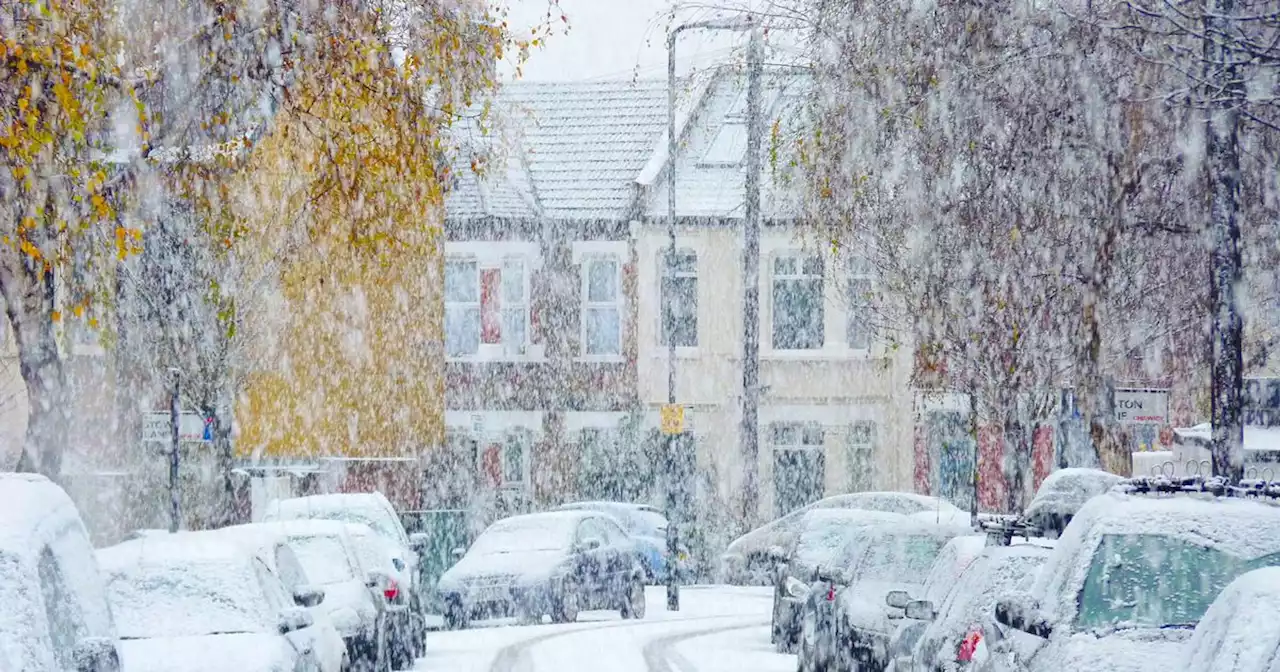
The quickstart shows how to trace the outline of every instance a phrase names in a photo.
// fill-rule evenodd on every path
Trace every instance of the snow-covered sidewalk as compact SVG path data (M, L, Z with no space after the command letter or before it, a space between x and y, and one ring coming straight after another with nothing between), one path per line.
M773 654L769 639L771 589L712 586L685 587L681 594L681 612L668 612L665 608L665 593L662 587L650 587L647 592L647 616L641 621L623 621L616 612L584 612L576 624L523 626L501 625L463 631L431 633L427 655L419 661L416 669L465 672L572 672L576 670L611 672L708 672L749 670L766 672L795 670L795 657Z

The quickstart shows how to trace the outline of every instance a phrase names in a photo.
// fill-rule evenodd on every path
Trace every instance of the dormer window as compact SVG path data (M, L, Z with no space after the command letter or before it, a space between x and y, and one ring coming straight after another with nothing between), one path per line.
M699 162L700 167L737 167L742 165L747 145L748 128L747 123L747 88L744 82L740 88L732 93L733 99L726 111L720 125ZM767 117L778 99L779 91L765 86L762 97L761 118Z

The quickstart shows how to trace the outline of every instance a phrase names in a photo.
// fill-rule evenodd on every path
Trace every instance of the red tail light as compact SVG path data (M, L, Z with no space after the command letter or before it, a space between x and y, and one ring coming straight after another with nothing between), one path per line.
M384 589L384 596L388 602L395 601L398 596L398 583L394 580L389 580L388 584Z
M827 601L834 601L835 595L835 583L830 583L826 598Z
M976 630L969 633L960 644L957 653L957 662L972 662L982 638L981 631Z

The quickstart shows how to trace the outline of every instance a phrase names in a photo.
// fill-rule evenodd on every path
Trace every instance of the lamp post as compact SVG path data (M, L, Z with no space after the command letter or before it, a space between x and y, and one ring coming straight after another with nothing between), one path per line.
M676 26L667 37L668 63L668 128L667 135L668 243L664 275L675 267L676 253L676 159L678 144L675 113L676 99L676 47L679 34L691 30L708 30L740 32L755 29L756 22L750 14L742 14L733 17L692 22ZM679 611L679 586L676 575L679 552L679 529L683 512L676 509L674 474L669 473L667 479L666 510L668 522L667 541L668 565L666 582L667 610ZM676 399L676 348L673 330L674 320L674 304L660 296L663 308L663 327L668 343L668 405L674 406ZM669 471L674 471L678 434L668 434L665 440ZM752 42L756 46L757 35L753 33ZM754 131L749 120L749 134ZM756 249L758 261L758 243ZM758 140L755 145L758 151Z

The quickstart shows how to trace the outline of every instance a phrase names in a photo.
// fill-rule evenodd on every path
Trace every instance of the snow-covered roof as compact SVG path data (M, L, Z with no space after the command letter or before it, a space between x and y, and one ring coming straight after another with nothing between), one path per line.
M453 180L445 199L445 207L448 217L455 220L489 217L508 219L535 219L541 216L542 212L521 145L518 141L506 147L497 135L500 131L483 131L479 122L471 117L455 125L454 133L460 146L452 166Z
M1244 425L1243 430L1243 445L1245 450L1272 451L1280 451L1280 427L1271 427L1251 425ZM1202 423L1188 428L1174 428L1176 442L1207 446L1212 440L1212 426L1208 423Z
M678 218L739 219L744 217L746 172L742 166L716 163L708 153L715 143L728 114L741 109L747 87L747 76L739 70L725 69L709 86L700 106L693 114L678 150L676 161L676 210ZM799 215L799 192L782 178L786 166L772 167L770 145L775 123L778 128L778 141L788 147L787 139L799 130L797 125L803 117L802 108L811 83L809 77L789 72L765 72L761 78L764 140L762 144L761 171L761 217L767 220L785 220ZM641 176L653 183L644 203L645 216L651 220L666 219L668 212L667 180L657 178L657 170L652 166ZM745 124L740 135L738 142L745 143ZM665 158L665 146L659 153ZM780 162L787 160L782 152Z

